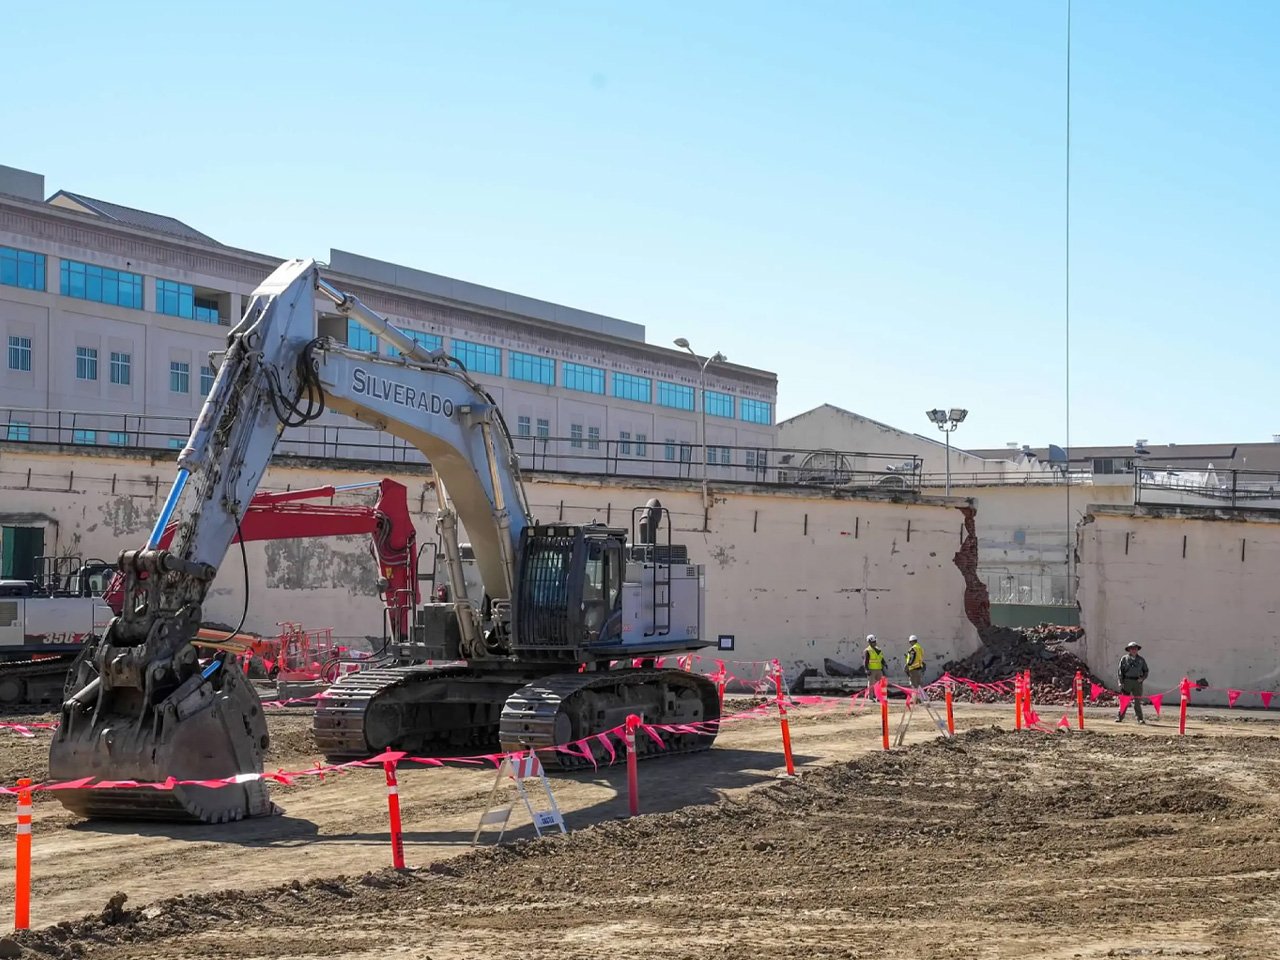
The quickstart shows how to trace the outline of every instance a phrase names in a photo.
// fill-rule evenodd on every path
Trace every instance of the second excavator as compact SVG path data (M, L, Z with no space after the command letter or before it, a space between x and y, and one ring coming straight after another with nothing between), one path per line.
M496 741L510 751L581 743L575 753L546 750L541 759L551 769L590 763L591 752L607 749L593 736L617 727L633 712L649 723L682 725L683 731L666 739L664 754L710 748L720 708L716 686L702 675L661 667L661 658L705 647L704 572L671 537L671 517L656 499L633 510L630 530L596 523L539 524L531 517L510 436L498 404L457 359L440 350L429 351L356 299L325 282L314 260L283 263L255 292L243 318L228 334L228 347L189 441L178 457L178 474L147 544L118 558L126 581L124 607L92 649L93 675L67 699L50 751L50 776L86 785L57 792L64 806L86 817L222 822L274 812L259 774L269 739L260 702L242 673L223 657L201 663L192 643L200 624L202 603L285 428L302 427L332 409L416 445L431 465L438 503L437 525L449 599L415 605L412 628L383 663L344 678L330 689L313 722L317 743L331 757L367 756L386 748L410 751ZM358 351L315 334L317 298L399 350L397 358ZM484 595L472 598L458 536L465 529ZM89 786L95 779L171 784L171 789ZM167 549L159 542L172 519L178 527ZM228 787L186 782L228 779ZM437 668L430 659L462 661Z

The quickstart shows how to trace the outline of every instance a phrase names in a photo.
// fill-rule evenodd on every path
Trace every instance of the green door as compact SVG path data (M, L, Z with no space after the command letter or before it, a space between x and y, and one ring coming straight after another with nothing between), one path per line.
M44 555L44 529L40 527L25 527L3 526L0 538L0 579L30 580L34 578L36 570L35 558Z

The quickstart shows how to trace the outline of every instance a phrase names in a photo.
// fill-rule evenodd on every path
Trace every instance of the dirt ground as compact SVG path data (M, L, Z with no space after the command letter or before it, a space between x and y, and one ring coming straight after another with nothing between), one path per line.
M453 768L405 771L401 788L410 874L389 871L384 786L376 770L273 792L286 815L222 828L84 824L46 798L36 810L33 922L45 928L0 943L0 957L20 943L28 957L115 958L384 958L701 958L777 956L930 960L986 958L1190 957L1231 960L1275 957L1280 922L1280 725L1263 714L1202 714L1184 739L1170 722L1116 726L1097 710L1086 734L1012 733L1009 708L960 705L957 740L944 741L919 717L904 749L880 753L878 716L796 715L792 726L801 778L782 781L777 722L764 720L730 725L710 753L645 762L640 768L642 818L625 821L625 772L619 768L553 780L573 833L537 842L525 826L503 847L466 852L494 776L492 771ZM308 716L275 715L269 768L303 765L312 758ZM0 732L0 780L42 775L47 739L25 740ZM0 858L0 900L11 903L11 843ZM103 908L119 892L127 902Z

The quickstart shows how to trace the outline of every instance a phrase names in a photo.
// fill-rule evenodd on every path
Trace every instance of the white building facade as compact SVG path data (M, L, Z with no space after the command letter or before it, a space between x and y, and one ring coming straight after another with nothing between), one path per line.
M283 259L224 246L180 221L62 191L45 200L42 176L0 166L0 441L179 449L214 378L209 352L224 349L227 327L239 318L253 290ZM358 296L427 348L443 348L459 358L498 400L526 468L632 475L699 476L704 444L711 479L751 479L764 469L776 444L776 375L730 362L710 364L702 392L698 366L687 352L644 343L644 326L333 250L325 274L333 284ZM422 456L402 442L332 413L310 427L286 433L281 451L360 460L418 461ZM317 298L317 332L359 348L390 350L362 329L331 313L332 304Z

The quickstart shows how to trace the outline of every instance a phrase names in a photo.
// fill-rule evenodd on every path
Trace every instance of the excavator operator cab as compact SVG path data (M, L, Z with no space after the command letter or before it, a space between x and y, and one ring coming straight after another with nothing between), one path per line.
M598 643L603 635L606 639L611 631L606 628L617 626L609 621L619 621L621 593L624 569L623 541L605 531L598 535L588 531L584 533L585 563L582 581L582 596L579 606L582 616L585 641L589 644Z

